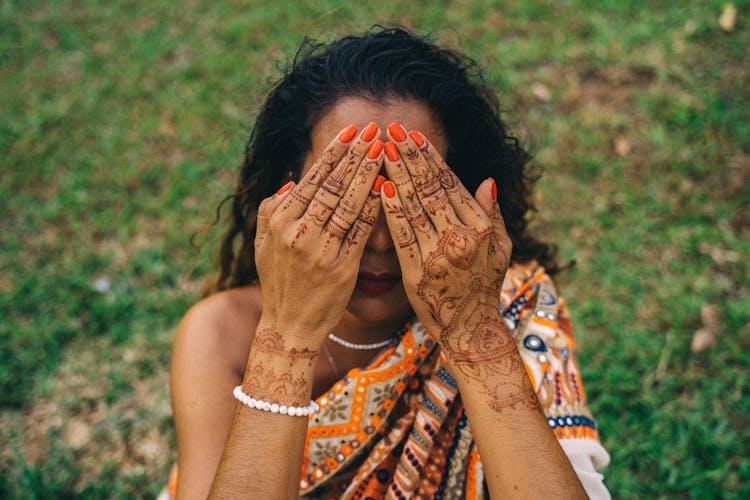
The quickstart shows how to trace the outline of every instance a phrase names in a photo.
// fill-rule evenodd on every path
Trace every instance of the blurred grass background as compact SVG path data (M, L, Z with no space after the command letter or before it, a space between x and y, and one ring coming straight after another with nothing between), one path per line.
M571 306L590 403L613 461L604 473L615 498L746 498L750 496L749 296L750 172L748 60L750 2L694 1L519 1L349 2L69 1L0 1L0 196L0 498L115 498L154 497L176 455L168 395L168 366L174 325L198 295L199 285L210 269L219 229L202 234L200 252L190 247L189 235L212 218L218 201L230 190L245 139L263 93L304 35L325 39L366 29L374 23L400 23L466 52L486 66L488 79L500 90L510 123L534 150L536 163L547 171L540 185L537 231L560 244L562 258L577 260L577 267L561 276L561 287ZM696 330L703 349L690 349Z

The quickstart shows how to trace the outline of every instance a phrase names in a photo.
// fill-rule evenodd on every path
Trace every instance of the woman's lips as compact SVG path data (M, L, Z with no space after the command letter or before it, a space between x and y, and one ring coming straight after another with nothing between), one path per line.
M401 275L396 273L383 273L359 272L356 284L356 288L362 292L373 295L378 295L386 293L398 285L401 281Z

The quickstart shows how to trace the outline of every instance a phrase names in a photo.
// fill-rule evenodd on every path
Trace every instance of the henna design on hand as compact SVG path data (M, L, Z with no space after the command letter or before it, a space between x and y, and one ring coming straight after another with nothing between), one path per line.
M425 207L425 211L430 214L430 216L434 217L441 213L445 213L448 209L450 207L450 203L448 199L443 197L436 197L428 202Z
M310 368L317 359L318 351L307 348L288 347L274 326L258 330L253 340L251 353L245 375L245 387L248 393L259 399L290 405L303 405L309 401L309 395L312 385L312 379L305 375L305 367ZM271 357L271 361L266 357L257 357L259 352Z
M394 239L394 242L401 248L408 248L413 245L416 245L416 240L413 233L407 225L401 224L397 224L398 229ZM385 209L396 219L402 220L407 219L401 206L390 206Z
M424 210L415 191L411 188L411 184L408 180L396 185L400 193L404 193L402 196L402 203L405 214L408 220L415 218L424 212Z
M295 234L294 238L291 243L290 247L294 248L296 242L300 240L306 233L308 228L306 223L305 221L301 221L298 225Z
M331 218L326 225L323 230L324 233L328 235L332 238L339 241L343 240L347 236L348 229L341 226L338 222Z
M455 189L458 185L458 180L455 175L451 171L447 170L443 170L439 172L438 177L440 184L446 191Z
M433 227L432 223L427 215L422 211L418 216L408 219L414 231L418 232L428 239L432 236L433 232Z
M443 197L438 198L438 194L442 189L438 179L430 173L429 175L419 177L414 181L417 191L421 195L423 203L427 203L432 202L435 197L439 199Z
M292 364L297 361L304 360L308 362L308 366L312 366L312 364L317 358L319 352L308 348L298 349L294 347L290 348L286 347L282 338L274 327L268 327L258 331L253 339L253 347L259 351L289 359Z
M414 148L408 148L405 157L411 162L415 164L415 173L424 174L428 165L421 160L421 156L419 150Z
M246 377L247 381L246 388L247 392L257 399L294 406L302 406L309 402L308 395L312 382L300 374L295 377L292 373L275 370L262 364L256 364L248 373Z
M417 295L428 307L435 323L442 326L439 336L440 345L453 366L468 380L474 380L482 383L489 407L496 412L519 406L535 409L540 408L512 336L505 326L497 307L497 300L504 273L497 266L478 259L479 255L487 256L498 249L497 237L492 227L481 230L452 223L443 233L435 250L430 253L424 263L424 274L417 286ZM481 248L488 248L483 255Z

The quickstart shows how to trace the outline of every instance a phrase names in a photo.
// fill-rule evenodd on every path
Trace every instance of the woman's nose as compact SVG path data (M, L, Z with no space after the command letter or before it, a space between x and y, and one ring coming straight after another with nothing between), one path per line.
M367 243L367 248L375 252L387 252L393 248L393 243L382 209L381 209Z

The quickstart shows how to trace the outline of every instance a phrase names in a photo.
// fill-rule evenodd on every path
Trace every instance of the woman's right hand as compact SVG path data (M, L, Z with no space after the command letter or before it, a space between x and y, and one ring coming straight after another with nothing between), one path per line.
M353 125L341 131L298 184L290 183L262 202L258 210L255 246L255 256L263 297L262 326L270 326L293 345L317 349L343 314L355 286L361 257L380 210L379 190L383 180L377 175L382 165L383 142L379 140L380 130L375 123L369 123L356 138L357 129Z

